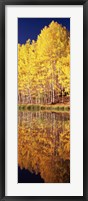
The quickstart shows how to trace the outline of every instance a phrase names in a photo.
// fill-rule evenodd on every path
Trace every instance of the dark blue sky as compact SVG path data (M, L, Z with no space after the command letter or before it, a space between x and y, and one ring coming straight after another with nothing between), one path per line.
M62 26L65 26L68 30L69 32L70 30L70 18L18 18L18 43L22 44L26 42L26 39L27 41L30 37L31 40L35 40L37 39L37 35L39 35L41 31L42 28L43 30L44 26L48 26L54 19L54 21L60 23L58 24L62 24Z

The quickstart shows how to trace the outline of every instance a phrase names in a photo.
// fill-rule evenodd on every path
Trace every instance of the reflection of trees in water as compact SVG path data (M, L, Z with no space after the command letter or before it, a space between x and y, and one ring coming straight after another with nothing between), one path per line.
M60 182L64 183L66 182L70 182L70 131L69 114L60 113L48 112L19 112L18 125L18 133L19 131L18 138L18 161L20 168L24 168L29 170L31 172L35 172L36 174L40 173L45 182L52 182L52 183L56 182L56 183Z

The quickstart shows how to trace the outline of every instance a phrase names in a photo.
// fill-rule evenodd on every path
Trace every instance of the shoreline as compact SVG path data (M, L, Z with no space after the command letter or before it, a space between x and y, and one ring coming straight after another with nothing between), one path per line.
M40 104L42 105L34 104L18 104L18 109L21 110L37 111L60 111L58 112L62 111L60 112L64 111L67 112L65 111L69 112L70 110L70 105L68 104L69 105L65 104L57 104L53 105L55 104L51 105L44 105Z

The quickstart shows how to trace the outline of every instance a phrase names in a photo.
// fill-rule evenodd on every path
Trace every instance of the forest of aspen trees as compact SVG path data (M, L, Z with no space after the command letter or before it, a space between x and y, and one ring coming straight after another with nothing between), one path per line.
M40 21L45 22L44 25L49 24L41 29L40 26L38 28L39 32L35 31L33 21L25 19L25 25L29 27L30 36L28 40L28 36L24 42L20 40L23 44L18 44L18 183L70 183L70 111L69 113L70 107L70 32L63 26L57 22L50 20L50 25L47 21ZM21 31L24 28L26 34L25 26L22 25L22 29L19 28L21 36L20 35L20 39L23 35ZM30 40L35 37L35 32L40 33L35 40ZM33 30L30 32L30 22L33 26ZM37 24L40 22L38 18ZM22 23L24 21L22 18ZM28 20L28 24L26 23Z
M25 44L18 44L18 104L57 104L62 103L69 102L70 94L70 34L68 30L64 27L56 22L52 21L49 25L50 26L45 26L41 31L41 33L37 36L37 40L36 41L28 39Z

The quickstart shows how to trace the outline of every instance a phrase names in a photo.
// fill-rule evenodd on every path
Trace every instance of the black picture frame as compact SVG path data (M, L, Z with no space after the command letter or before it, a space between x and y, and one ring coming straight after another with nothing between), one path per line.
M4 201L7 200L7 201L12 200L16 201L25 200L54 200L67 200L65 201L72 200L74 201L79 200L88 200L88 170L87 172L88 166L88 160L87 156L88 152L88 122L87 124L88 116L88 104L87 106L88 100L88 55L87 57L88 49L88 0L0 0L0 200ZM45 197L36 196L30 197L32 196L5 196L5 103L5 54L5 5L83 5L83 196L56 196L48 196L50 197L43 196Z

